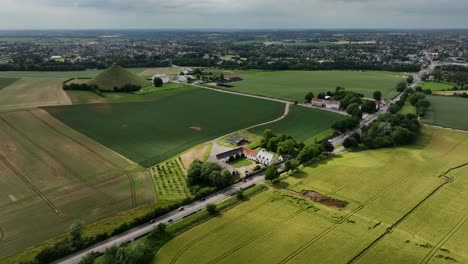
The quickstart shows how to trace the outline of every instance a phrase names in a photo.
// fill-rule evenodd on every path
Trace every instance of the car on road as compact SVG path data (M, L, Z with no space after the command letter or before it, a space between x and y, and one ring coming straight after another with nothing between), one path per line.
M182 207L178 208L178 211L183 211L184 209L185 208Z
M151 224L155 223L155 221L157 220L153 219L148 222Z
M169 219L168 222L169 223L173 222L173 219Z

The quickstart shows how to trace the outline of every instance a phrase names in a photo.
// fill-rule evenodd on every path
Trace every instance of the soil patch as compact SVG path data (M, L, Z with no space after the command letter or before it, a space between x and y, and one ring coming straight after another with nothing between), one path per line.
M337 200L330 197L324 196L321 194L314 191L305 190L301 192L302 195L316 202L327 205L328 206L335 207L341 209L345 208L348 204L348 202L344 201Z
M189 128L196 131L200 131L203 129L201 127L195 126L192 126L190 127Z

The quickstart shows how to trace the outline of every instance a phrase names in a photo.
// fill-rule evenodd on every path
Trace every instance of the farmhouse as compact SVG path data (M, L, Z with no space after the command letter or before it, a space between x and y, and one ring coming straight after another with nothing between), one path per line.
M166 74L162 73L159 73L155 75L152 78L153 83L155 82L153 81L157 78L159 78L164 82L162 83L167 83L169 82L169 78Z
M227 142L233 145L238 146L242 146L246 145L250 143L247 139L236 134L233 135L227 139Z
M260 150L258 153L245 147L242 147L234 149L215 155L218 160L226 163L232 160L237 158L244 157L250 160L257 162L259 162L265 165L270 165L274 163L275 159L273 154L264 149Z
M196 78L194 76L190 75L177 75L175 79L176 81L185 83L189 83L196 80Z
M339 110L340 108L340 103L339 101L331 100L326 100L315 98L311 101L312 106L319 107L323 107L328 109Z

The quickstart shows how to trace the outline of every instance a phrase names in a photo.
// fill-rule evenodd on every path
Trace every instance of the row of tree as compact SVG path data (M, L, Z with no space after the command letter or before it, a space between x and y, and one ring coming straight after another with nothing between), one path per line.
M233 175L228 171L223 172L221 166L216 163L208 162L204 163L196 159L190 166L187 172L187 184L190 190L193 195L197 196L201 195L199 191L205 187L211 187L217 189L221 189L230 185L233 183L234 179Z

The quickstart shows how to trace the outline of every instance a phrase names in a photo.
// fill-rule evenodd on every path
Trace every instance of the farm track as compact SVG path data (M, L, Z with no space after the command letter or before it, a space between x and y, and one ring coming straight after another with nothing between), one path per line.
M295 217L305 211L304 209L301 209L288 216L272 226L266 229L245 241L244 241L239 245L233 248L226 252L222 255L207 263L210 264L217 263L221 261L233 253L242 248L248 245L259 238L269 233Z
M79 141L65 134L61 131L51 125L36 114L30 111L27 112L30 114L46 126L54 131L59 134L77 144L81 146L90 152L94 154L103 160L117 168L123 173L126 175L129 181L130 185L133 208L137 205L136 196L135 186L133 176L126 170L117 164L96 151Z
M243 214L240 215L236 217L216 228L193 240L185 246L183 247L181 251L180 251L171 259L170 263L172 264L176 263L181 256L189 249L198 242L206 238L219 231L243 218L246 214L251 213L257 210L262 207L266 204L272 201L268 200L252 208Z
M64 215L45 195L36 187L23 175L18 171L16 169L4 156L0 154L0 160L4 162L4 164L8 166L11 171L24 183L46 203L54 212L56 214L60 217L64 217Z
M353 263L358 260L368 252L371 248L377 244L384 238L389 234L413 213L427 201L435 195L439 191L444 187L451 182L445 181L437 187L430 193L419 202L405 214L393 224L389 227L388 227L386 231L362 250L349 261L347 262L348 264ZM462 220L458 222L452 230L446 235L447 239L457 231L450 233L455 229L459 229L468 218L468 213ZM437 250L433 250L419 263L426 263L430 260ZM447 173L455 169L468 165L467 163L454 167L448 170ZM427 258L432 252L432 256L428 259ZM440 244L439 247L440 248L443 244Z
M109 195L108 195L103 192L97 187L89 182L67 164L61 160L59 158L43 147L35 142L29 137L20 130L19 129L15 127L3 117L0 116L0 119L12 129L14 130L20 135L33 145L45 153L59 164L64 168L67 170L77 179L102 196L108 199L115 199Z
M4 237L4 233L2 228L0 226L0 242L3 241Z

